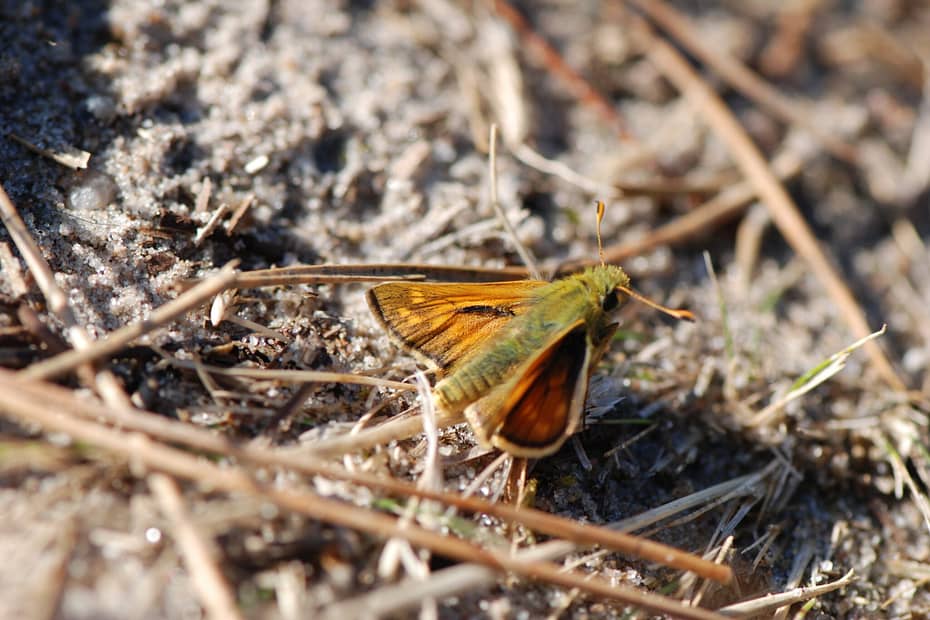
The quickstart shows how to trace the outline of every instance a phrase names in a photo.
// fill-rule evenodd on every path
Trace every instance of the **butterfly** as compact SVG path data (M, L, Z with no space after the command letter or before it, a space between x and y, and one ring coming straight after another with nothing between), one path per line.
M553 282L532 280L492 283L451 283L387 282L369 289L366 299L375 318L398 344L438 372L441 379L432 390L435 403L446 414L463 413L481 443L499 448L519 457L539 457L554 453L579 426L591 372L605 351L618 325L609 320L625 293L681 318L694 320L689 311L667 309L636 294L629 287L629 278L620 267L603 264Z

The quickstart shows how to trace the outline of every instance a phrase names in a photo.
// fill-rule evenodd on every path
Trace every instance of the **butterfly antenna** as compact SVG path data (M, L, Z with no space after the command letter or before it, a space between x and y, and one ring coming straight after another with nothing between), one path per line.
M632 298L677 319L692 322L696 322L696 317L691 311L683 309L673 309L658 303L642 295L630 288L625 286L618 286L617 290L628 295Z
M598 250L601 266L605 266L605 253L603 247L601 233L601 223L605 213L605 205L603 201L598 200L596 204L597 213L596 226L596 230Z

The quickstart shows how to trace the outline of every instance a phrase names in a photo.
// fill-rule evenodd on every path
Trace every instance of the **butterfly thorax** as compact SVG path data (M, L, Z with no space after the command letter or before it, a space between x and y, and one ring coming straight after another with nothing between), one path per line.
M465 360L455 367L455 372L437 385L435 391L439 405L448 411L459 411L490 388L506 380L562 333L569 330L582 329L589 345L598 346L604 334L608 333L609 312L605 310L605 298L615 299L615 289L628 283L627 275L617 266L599 266L540 287L534 291L534 299L528 311L515 317L502 329Z

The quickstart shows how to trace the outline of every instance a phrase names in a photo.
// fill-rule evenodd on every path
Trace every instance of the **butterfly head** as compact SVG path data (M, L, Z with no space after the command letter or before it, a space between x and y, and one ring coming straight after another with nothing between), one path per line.
M583 279L591 294L597 301L597 305L605 312L611 312L618 307L620 300L619 293L629 287L629 278L620 267L612 265L602 265L590 269L583 274Z

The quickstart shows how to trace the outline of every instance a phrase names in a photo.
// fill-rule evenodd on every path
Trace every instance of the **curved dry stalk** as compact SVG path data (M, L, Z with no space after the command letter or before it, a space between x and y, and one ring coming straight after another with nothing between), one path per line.
M805 220L757 148L722 100L696 73L682 56L668 43L655 35L642 19L636 17L634 21L636 34L644 39L647 56L695 107L731 153L733 160L741 169L769 210L778 229L791 246L806 262L836 304L849 329L858 338L864 338L872 332L857 301L836 271ZM871 341L866 347L873 365L883 379L893 390L905 391L905 385L878 344Z
M457 282L496 282L527 277L527 270L522 267L490 268L450 266L409 263L372 263L366 264L339 265L335 264L302 265L247 271L239 273L235 282L235 288L249 288L303 284L379 282L390 280L427 280Z
M709 66L733 87L779 118L805 129L831 154L847 163L857 163L858 153L855 147L839 138L825 133L813 123L810 115L806 111L804 102L792 101L733 57L717 51L703 42L685 16L662 0L627 0L646 14L674 39Z

